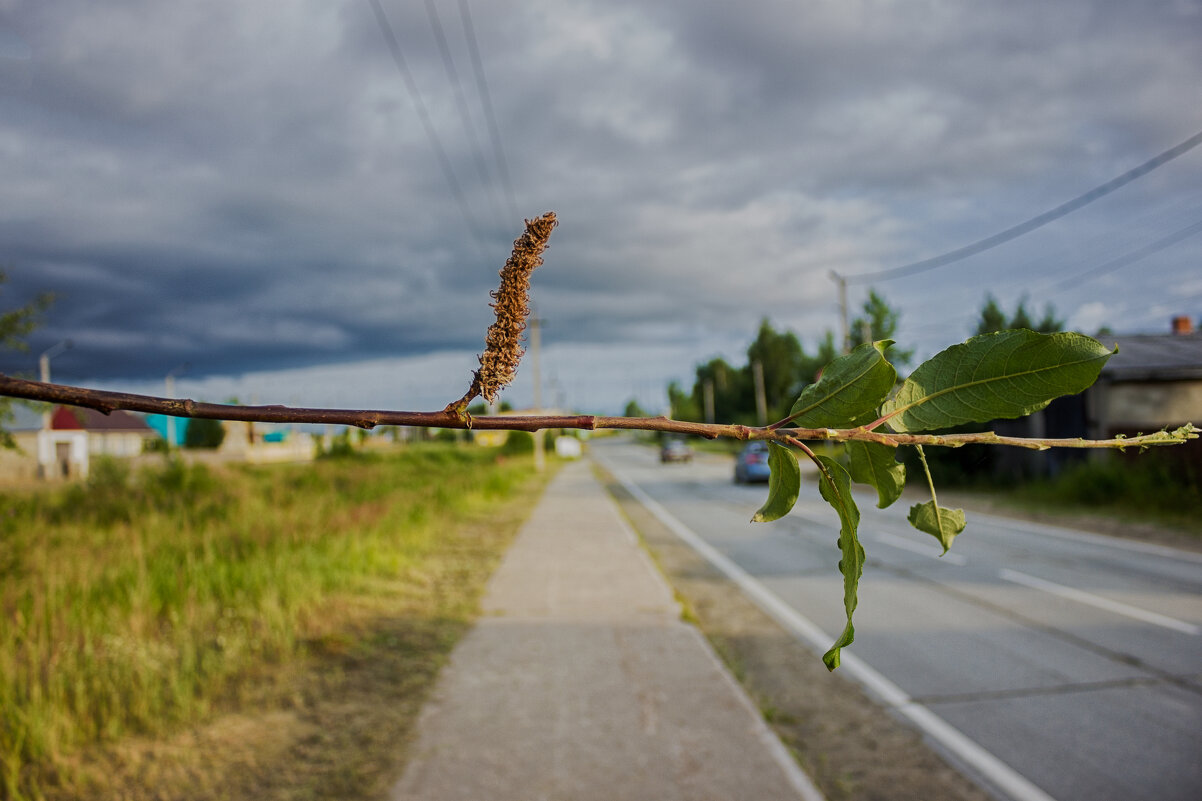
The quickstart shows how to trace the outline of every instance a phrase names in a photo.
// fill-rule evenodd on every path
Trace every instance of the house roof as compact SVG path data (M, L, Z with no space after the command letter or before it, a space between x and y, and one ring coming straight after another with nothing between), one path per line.
M1117 381L1142 381L1202 379L1202 332L1189 334L1135 335L1107 337L1102 339L1104 344L1117 344L1120 351L1109 359L1102 371L1102 377Z
M51 428L55 430L78 430L114 432L119 431L152 435L153 431L141 418L124 411L116 410L107 415L92 409L60 407L54 410L51 420Z

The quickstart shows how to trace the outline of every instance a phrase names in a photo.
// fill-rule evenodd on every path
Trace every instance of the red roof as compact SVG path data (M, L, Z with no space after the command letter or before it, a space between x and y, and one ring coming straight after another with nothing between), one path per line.
M60 407L56 408L51 419L51 430L121 431L143 433L149 433L153 430L139 417L121 410L114 411L107 415L92 409Z

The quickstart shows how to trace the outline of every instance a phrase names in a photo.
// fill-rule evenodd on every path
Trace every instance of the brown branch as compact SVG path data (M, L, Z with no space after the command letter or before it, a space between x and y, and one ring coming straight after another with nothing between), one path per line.
M108 414L116 409L181 417L273 423L299 423L348 425L368 429L383 425L464 429L534 431L542 429L639 430L742 440L772 440L790 445L792 440L866 441L889 445L931 445L957 447L967 444L1005 445L1040 450L1051 448L1123 448L1176 444L1198 437L1198 430L1189 424L1171 432L1163 431L1135 437L1103 440L1069 439L1043 439L1002 436L992 432L947 435L883 433L862 427L849 429L803 428L778 429L681 421L663 417L637 418L589 415L509 415L466 418L449 408L436 412L303 408L278 405L248 406L208 403L91 389L33 381L0 374L0 396L89 408Z

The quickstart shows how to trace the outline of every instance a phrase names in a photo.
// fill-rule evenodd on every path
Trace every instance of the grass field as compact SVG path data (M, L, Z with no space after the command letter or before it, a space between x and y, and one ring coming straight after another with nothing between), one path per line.
M329 459L302 466L238 467L219 472L175 462L133 476L117 462L99 461L86 485L0 496L0 796L9 799L66 798L308 798L367 797L380 793L394 776L406 733L442 660L475 613L481 586L541 487L525 457L499 462L492 452L446 445L413 446L396 456Z

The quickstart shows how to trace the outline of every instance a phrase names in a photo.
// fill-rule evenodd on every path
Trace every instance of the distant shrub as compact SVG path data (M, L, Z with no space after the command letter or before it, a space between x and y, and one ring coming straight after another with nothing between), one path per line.
M152 439L148 439L143 442L143 453L166 453L168 450L168 445L166 440L162 438L157 437Z
M90 459L89 473L86 485L89 490L95 492L122 492L128 488L130 473L130 467L128 462L112 456L102 455Z
M534 448L534 438L532 434L522 431L510 431L504 443L501 447L501 453L507 455L519 455L532 453Z
M216 449L223 443L226 433L222 421L213 419L198 418L190 420L185 431L184 444L185 448L199 448Z
M1123 508L1140 512L1171 510L1190 516L1202 515L1202 498L1197 491L1201 477L1192 466L1180 464L1172 460L1149 455L1137 460L1124 459L1109 453L1110 458L1092 460L1067 469L1051 481L1034 483L1024 489L1024 493L1036 499L1073 503L1098 508Z
M317 457L324 459L336 459L355 458L359 453L351 440L349 428L344 430L330 438L329 446L323 450L318 450Z
M134 477L127 461L108 456L99 456L92 460L87 481L68 486L54 505L51 516L55 522L86 521L101 525L132 522L147 512L187 512L190 518L197 521L210 520L223 516L228 492L204 465L190 465L178 458L169 459L164 465L145 468Z

